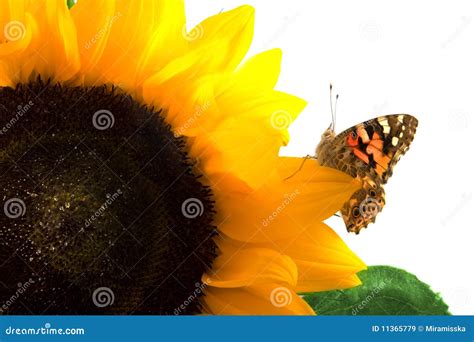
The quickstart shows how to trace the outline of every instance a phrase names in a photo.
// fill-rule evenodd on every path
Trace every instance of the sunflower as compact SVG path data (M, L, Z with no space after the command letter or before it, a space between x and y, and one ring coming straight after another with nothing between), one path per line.
M298 293L353 287L360 283L356 273L366 266L323 221L339 209L361 184L341 172L323 167L311 160L292 178L283 180L301 166L302 159L278 157L279 148L289 142L288 127L305 106L305 101L274 89L279 75L281 51L273 48L243 61L253 36L254 8L245 6L214 15L192 28L186 26L183 0L138 1L81 0L69 10L65 0L37 1L17 0L0 2L0 151L0 166L3 213L0 217L0 261L2 313L17 314L314 314Z

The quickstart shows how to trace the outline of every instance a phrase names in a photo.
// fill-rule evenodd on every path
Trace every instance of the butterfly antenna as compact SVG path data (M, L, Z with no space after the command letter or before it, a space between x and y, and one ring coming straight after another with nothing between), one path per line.
M336 96L334 108L333 125L333 130L335 130L336 121L337 107L337 103L339 96L339 94L336 95Z
M330 128L334 130L335 120L334 111L333 111L332 94L332 85L330 82L330 106L331 110L332 122L330 126Z

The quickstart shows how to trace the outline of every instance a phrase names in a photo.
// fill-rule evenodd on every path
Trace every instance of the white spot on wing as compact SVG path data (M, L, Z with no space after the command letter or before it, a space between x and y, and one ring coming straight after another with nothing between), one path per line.
M386 134L390 133L390 129L391 130L387 119L384 117L380 117L377 119L379 123L383 128L383 133Z

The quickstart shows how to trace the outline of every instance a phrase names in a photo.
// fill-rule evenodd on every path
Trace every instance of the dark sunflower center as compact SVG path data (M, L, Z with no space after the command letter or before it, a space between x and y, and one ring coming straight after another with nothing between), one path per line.
M198 296L202 293L201 276L211 264L215 254L213 218L213 205L209 189L200 183L185 149L185 141L175 137L158 112L142 106L129 96L109 87L67 87L39 81L0 90L0 314L153 314L194 313L199 311Z

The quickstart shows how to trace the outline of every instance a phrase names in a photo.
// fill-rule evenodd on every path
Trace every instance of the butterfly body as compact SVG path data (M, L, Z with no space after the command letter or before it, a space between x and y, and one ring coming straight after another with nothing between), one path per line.
M316 149L317 159L321 165L337 169L359 180L362 185L340 209L348 231L358 233L370 223L375 221L376 215L381 211L385 204L385 194L383 186L392 174L395 165L399 159L408 149L414 137L418 122L416 118L407 114L395 114L380 117L364 122L348 129L337 135L331 127L324 132L321 140Z

